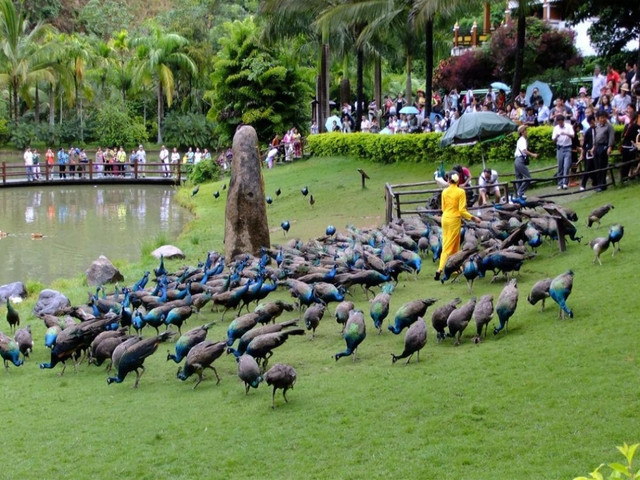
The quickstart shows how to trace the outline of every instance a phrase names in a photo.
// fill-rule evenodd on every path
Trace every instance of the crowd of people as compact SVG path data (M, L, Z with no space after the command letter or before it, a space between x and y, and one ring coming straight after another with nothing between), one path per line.
M57 179L82 178L89 173L90 165L96 178L118 176L126 176L136 169L139 177L146 178L147 152L141 143L137 149L133 149L128 154L123 147L104 148L98 147L91 162L86 149L72 146L68 149L61 147L56 153L49 147L44 156L47 171L51 172L50 179L54 178L54 172L57 166ZM210 159L211 155L207 148L202 149L189 147L182 156L174 146L171 152L163 144L157 157L161 167L161 173L164 178L172 177L176 165L180 163L195 165L206 159ZM28 181L34 181L43 179L40 154L35 148L27 147L23 157Z

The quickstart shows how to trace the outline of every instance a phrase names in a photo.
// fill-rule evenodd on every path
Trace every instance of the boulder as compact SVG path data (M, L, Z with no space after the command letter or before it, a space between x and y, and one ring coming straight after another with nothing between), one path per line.
M226 206L225 225L225 248L226 258L231 259L240 254L248 253L259 257L261 247L270 247L270 241L267 217L264 184L261 167L257 135L253 127L245 125L239 128L234 135L233 144L233 160L231 166L231 176Z
M184 259L185 255L179 248L172 245L164 245L154 250L151 255L159 260L162 255L166 259Z
M94 261L85 273L86 275L87 283L94 286L124 281L122 274L118 271L107 257L101 255L98 259Z
M58 316L63 314L65 310L71 306L71 302L66 296L59 292L51 289L45 289L40 292L37 302L33 309L34 315L38 316L46 314Z
M5 303L7 298L18 297L22 298L26 298L27 294L25 285L21 282L15 282L1 286L0 287L0 302Z

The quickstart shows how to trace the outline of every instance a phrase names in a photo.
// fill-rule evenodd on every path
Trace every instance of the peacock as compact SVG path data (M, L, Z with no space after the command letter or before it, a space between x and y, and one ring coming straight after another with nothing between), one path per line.
M427 344L427 328L426 324L422 318L418 318L409 328L405 336L403 352L399 355L392 354L392 363L396 363L398 359L408 358L405 364L409 364L414 353L417 353L417 360L419 363L419 352Z
M94 364L97 366L101 366L106 359L110 361L107 367L107 372L109 372L111 368L111 358L116 347L131 337L132 336L126 334L126 328L114 331L106 331L99 334L92 342L89 349L88 358L88 364Z
M542 301L541 312L544 311L545 304L545 300L549 297L549 291L551 283L551 278L546 278L541 280L540 280L534 284L528 296L527 300L531 305L535 305L538 301Z
M295 308L294 304L285 302L281 300L276 300L276 301L265 303L260 303L253 311L259 315L258 323L264 324L273 322L285 311L291 312Z
M370 302L370 315L374 323L374 327L378 330L378 334L381 334L383 321L388 317L390 297L394 288L393 284L388 283L383 285L381 293L377 294Z
M493 334L497 335L501 330L506 328L506 331L508 331L507 325L509 320L516 311L518 300L518 295L517 280L513 277L502 290L498 298L495 309L499 319L499 326L494 329Z
M33 350L34 343L31 332L30 325L28 325L25 327L17 330L14 335L15 340L18 344L19 349L24 358L28 357Z
M315 338L315 332L318 326L324 315L326 307L322 304L314 304L308 308L305 312L303 317L307 330L311 330L312 334L311 339Z
M339 352L334 355L336 361L345 356L353 355L353 361L356 361L356 351L359 346L366 337L366 328L363 310L355 309L351 311L344 330L343 337L345 340L347 349L342 352Z
M8 367L9 362L13 363L14 366L21 366L24 362L19 358L20 354L20 350L18 344L15 340L0 332L0 356L3 359L5 368L8 372L9 366Z
M447 320L447 326L449 331L447 336L456 338L455 345L460 345L461 336L471 320L476 304L476 298L474 295L467 303L452 311Z
M350 301L342 301L336 306L335 313L336 322L342 325L342 331L343 331L349 316L350 311L354 309L355 307L354 303Z
M304 330L300 328L293 329L259 335L252 339L246 347L246 353L257 360L261 360L262 371L265 370L269 360L273 353L273 350L279 347L285 343L291 335L300 336L305 334Z
M400 333L403 329L408 327L420 317L424 317L428 307L434 304L438 300L434 298L427 298L429 299L411 301L405 304L398 309L395 315L394 321L394 325L389 325L388 329L396 335Z
M616 251L620 251L619 243L622 238L624 234L624 227L619 224L615 224L610 227L609 232L609 238L613 246L613 250L612 255L613 257L615 255Z
M565 317L565 313L569 315L570 318L573 318L573 312L566 304L567 299L571 293L573 284L574 272L570 270L561 274L552 280L549 291L550 296L560 307L560 316L563 320Z
M438 307L433 311L431 321L432 319L432 325L437 334L437 339L438 343L444 340L446 336L445 328L447 327L447 320L449 316L457 307L461 302L461 298L456 298L446 304Z
M610 244L610 240L608 236L606 237L598 237L590 241L588 245L592 249L595 254L592 264L595 264L596 259L601 266L602 264L601 260L600 255L605 252L608 248Z
M252 356L246 354L237 358L238 368L238 375L245 385L245 394L248 394L250 387L257 388L263 380L258 363L256 361Z
M136 371L136 379L134 384L134 388L138 388L139 382L142 375L145 371L144 363L145 359L153 354L157 349L160 343L167 341L175 335L175 332L166 331L156 336L141 340L124 347L116 358L112 357L112 361L113 367L116 371L116 375L107 378L107 384L116 383L122 383L126 377L128 373ZM119 347L126 344L126 341L114 350L114 357Z
M192 306L182 306L180 307L176 307L171 309L167 314L164 321L167 326L171 325L175 325L178 329L179 334L181 334L181 327L186 320L192 315L196 308Z
M264 380L269 386L273 386L272 401L272 408L275 408L275 395L277 389L282 389L285 402L288 402L286 395L287 390L293 389L297 378L297 372L292 366L279 363L272 366L264 375Z
M489 323L493 316L493 294L487 294L482 296L476 304L473 314L476 326L476 337L474 337L474 342L478 343L481 341L483 330L485 339Z
M193 346L205 340L208 332L208 330L216 323L212 322L192 329L178 338L175 345L175 355L168 352L167 361L172 360L176 363L180 363L187 355Z
M258 324L259 314L252 312L238 317L231 322L227 330L227 344L230 348L234 344L235 340L239 338Z
M590 227L597 222L599 227L601 219L611 210L615 208L611 203L604 205L596 208L589 214L587 222L587 226Z
M193 388L194 389L200 384L203 379L203 371L207 368L213 370L217 380L216 385L220 383L220 378L215 368L211 364L224 353L226 345L226 341L214 342L205 340L198 343L191 348L187 354L185 364L177 373L177 378L184 381L196 372L198 379Z
M10 328L10 330L15 330L20 324L20 318L19 314L12 305L8 296L6 300L7 311L6 318Z

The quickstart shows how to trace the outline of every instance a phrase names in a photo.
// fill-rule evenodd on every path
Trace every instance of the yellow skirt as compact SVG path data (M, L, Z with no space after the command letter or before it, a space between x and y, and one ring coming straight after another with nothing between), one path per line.
M440 258L438 271L442 272L447 260L449 256L459 251L461 237L460 237L462 221L460 217L452 217L442 216L442 252Z

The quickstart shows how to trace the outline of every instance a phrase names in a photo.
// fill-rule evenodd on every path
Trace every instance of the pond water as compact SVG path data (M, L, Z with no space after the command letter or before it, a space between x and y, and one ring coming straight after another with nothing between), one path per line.
M0 286L15 281L37 280L46 285L58 277L74 277L84 272L99 255L104 255L113 262L117 260L138 261L141 256L141 245L162 233L171 241L175 240L192 215L174 201L175 189L169 186L128 186L124 185L76 186L71 185L59 187L0 188L0 231L8 233L3 239L0 233Z

